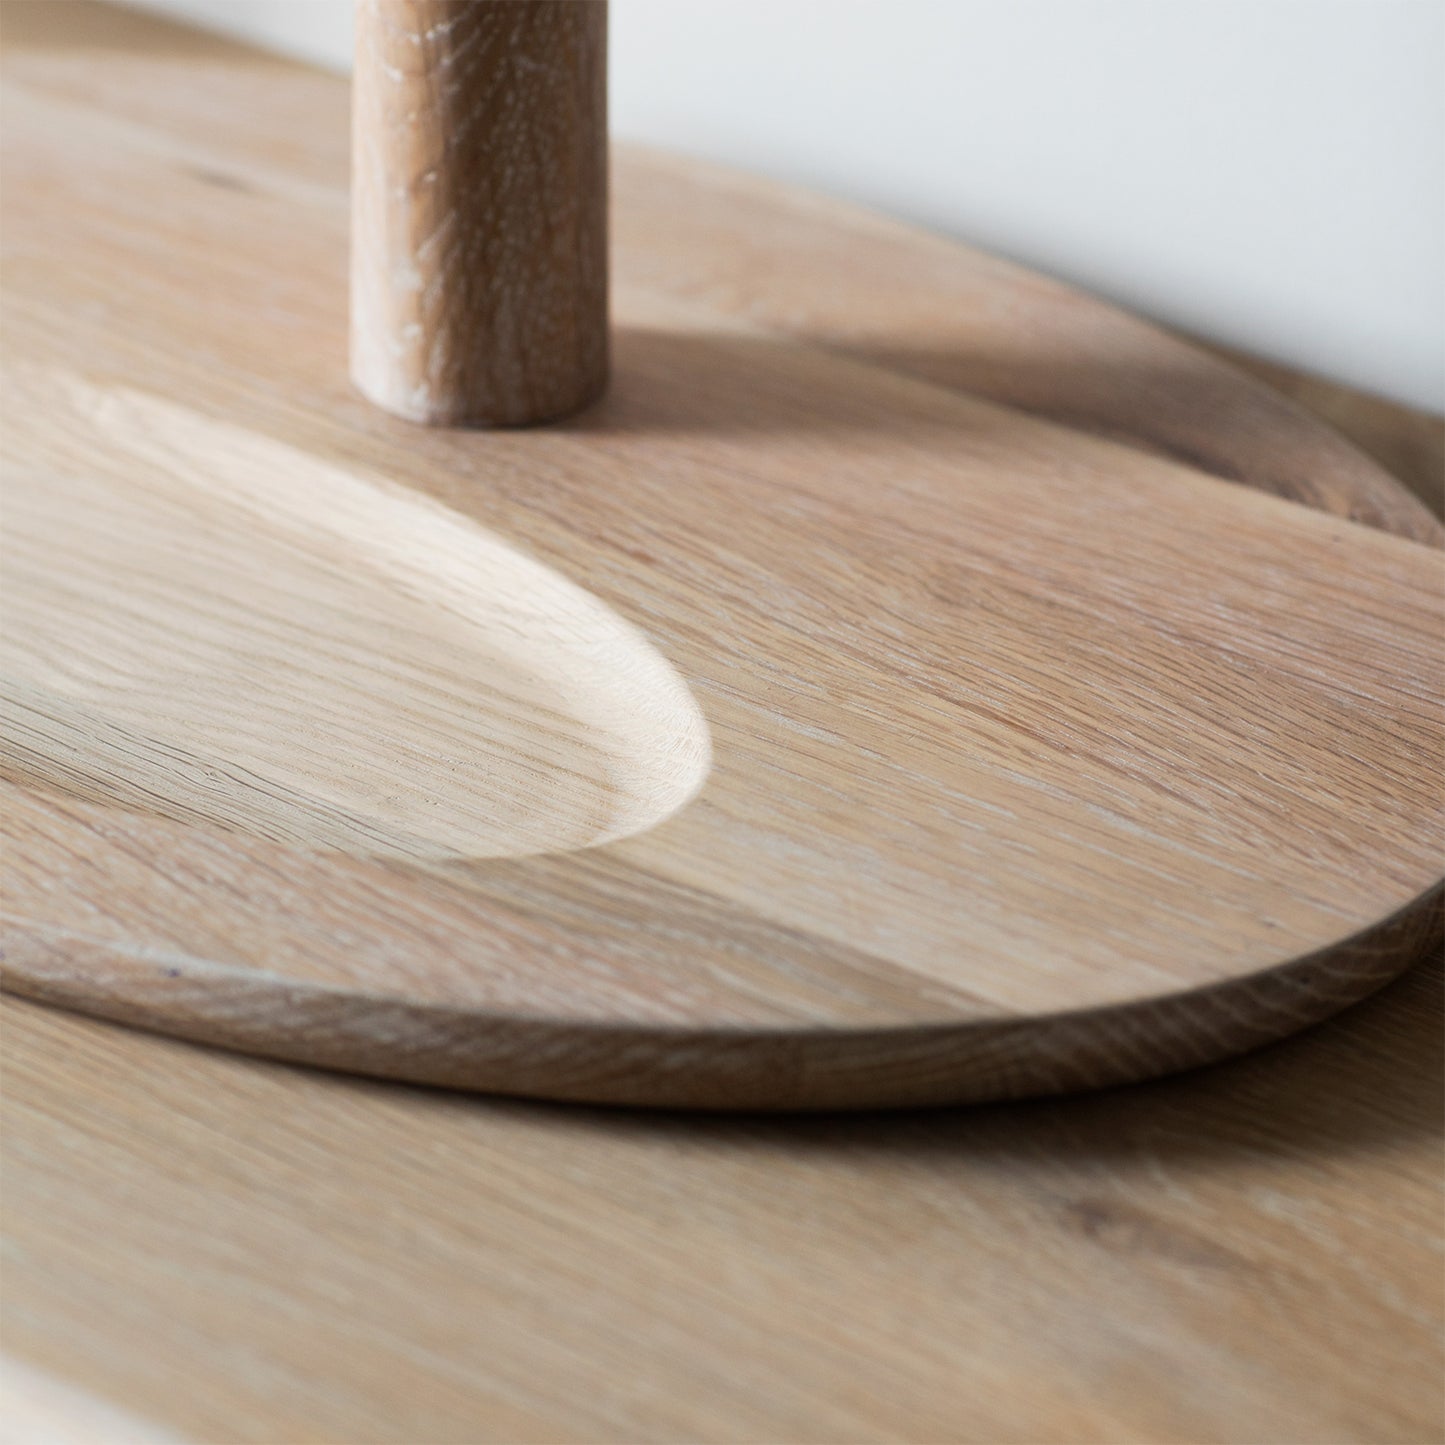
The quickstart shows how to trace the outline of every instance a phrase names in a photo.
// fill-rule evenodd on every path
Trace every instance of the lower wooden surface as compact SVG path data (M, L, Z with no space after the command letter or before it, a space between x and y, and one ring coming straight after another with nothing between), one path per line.
M5 1346L27 1361L191 1442L747 1442L1425 1442L1440 1439L1440 971L1418 968L1346 1018L1227 1065L1128 1090L1067 1100L911 1114L780 1119L631 1114L507 1102L359 1081L226 1055L14 1002L7 1003Z

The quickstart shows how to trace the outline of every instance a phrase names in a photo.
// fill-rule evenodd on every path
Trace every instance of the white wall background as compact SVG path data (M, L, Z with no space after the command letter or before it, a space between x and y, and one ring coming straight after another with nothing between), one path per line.
M1197 333L1438 411L1445 407L1445 0L612 0L612 131L823 189L998 250ZM342 69L350 60L350 0L149 0L145 2Z

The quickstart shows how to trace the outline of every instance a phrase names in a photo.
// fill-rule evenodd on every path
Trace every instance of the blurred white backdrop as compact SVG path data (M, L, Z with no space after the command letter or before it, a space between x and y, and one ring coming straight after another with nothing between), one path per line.
M611 77L612 132L816 187L992 248L1198 334L1437 411L1445 407L1445 0L612 0ZM349 65L351 0L145 0L148 4L339 69Z

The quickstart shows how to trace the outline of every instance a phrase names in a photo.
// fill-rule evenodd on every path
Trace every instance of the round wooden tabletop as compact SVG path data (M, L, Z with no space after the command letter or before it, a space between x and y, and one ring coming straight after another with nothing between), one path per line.
M278 72L258 107L244 66L202 59L162 94L139 63L100 71L71 52L19 65L5 124L9 447L6 552L7 987L94 1014L284 1058L435 1083L573 1099L775 1109L974 1099L1098 1085L1196 1064L1313 1022L1376 987L1417 955L1432 915L1445 830L1437 778L1442 712L1438 524L1353 447L1242 372L1121 312L1011 264L815 197L664 156L623 151L614 160L614 378L606 400L564 426L503 432L418 429L367 406L345 382L345 126L341 83L299 70Z

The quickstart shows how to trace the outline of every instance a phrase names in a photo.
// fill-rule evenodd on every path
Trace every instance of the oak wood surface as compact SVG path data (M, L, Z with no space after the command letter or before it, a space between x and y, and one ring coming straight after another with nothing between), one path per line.
M56 1003L285 1057L438 1083L611 1101L788 1107L994 1097L1099 1084L1190 1065L1312 1022L1380 984L1420 953L1439 867L1440 591L1433 518L1357 452L1228 368L1108 308L1002 263L803 196L645 156L620 164L620 376L614 396L567 428L519 434L422 433L367 411L337 371L345 200L338 82L222 45L184 55L26 44L22 19L6 96L7 576L7 985Z
M1445 1435L1441 1390L1442 989L1438 957L1336 1021L1225 1065L1094 1097L888 1115L771 1119L560 1109L355 1081L184 1045L12 1000L4 1004L3 1334L32 1418L82 1391L71 1425L127 1412L127 1439L229 1441L719 1440L1421 1442ZM47 8L33 30L158 59L235 53L204 37L78 4ZM1312 407L1386 455L1430 422L1304 378ZM1436 497L1441 451L1408 443L1412 486ZM10 34L28 18L7 2L0 21Z
M352 94L351 365L361 392L399 416L437 424L521 424L556 418L596 399L607 371L607 229L606 0L485 0L358 0Z
M1438 517L1445 509L1445 417L1411 408L1263 359L1213 347L1232 364L1265 381L1270 388L1326 418L1356 446L1372 457Z
M1037 1442L1417 1445L1442 1437L1440 969L1413 972L1344 1018L1223 1066L1075 1099L879 1115L776 1118L612 1112L529 1104L352 1080L151 1037L13 999L5 1004L3 1346L34 1367L195 1445L540 1441Z

